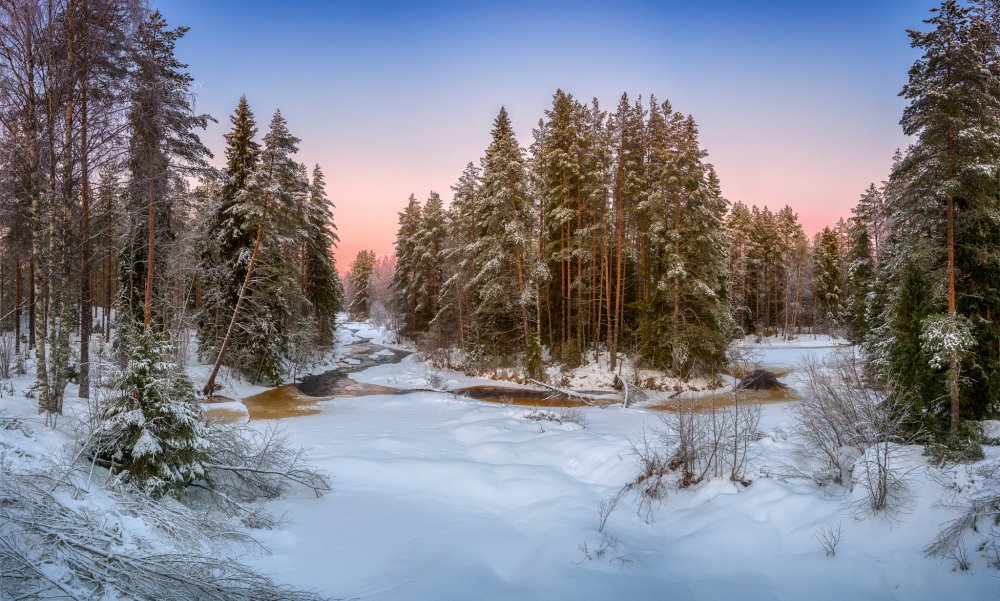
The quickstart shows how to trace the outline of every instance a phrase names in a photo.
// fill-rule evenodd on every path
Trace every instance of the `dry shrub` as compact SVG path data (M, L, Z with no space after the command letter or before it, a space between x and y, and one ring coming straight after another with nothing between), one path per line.
M831 477L836 482L849 486L856 480L867 492L867 511L880 512L893 506L905 496L905 473L897 469L897 460L910 439L903 436L908 412L900 399L879 388L868 378L863 357L856 350L841 350L824 362L808 356L800 366L804 384L801 399L791 406L798 435L803 438L809 451L818 455L834 470Z

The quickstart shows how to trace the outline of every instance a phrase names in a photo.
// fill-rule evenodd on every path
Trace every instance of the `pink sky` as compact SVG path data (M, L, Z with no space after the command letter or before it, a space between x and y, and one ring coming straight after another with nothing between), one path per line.
M904 29L921 26L931 3L926 0L803 2L796 0L717 0L711 4L674 1L553 1L376 3L162 0L159 4L170 23L192 27L177 49L197 82L198 108L220 119L202 136L222 166L223 135L239 96L245 93L262 127L278 107L302 141L299 161L324 168L341 240L337 267L345 271L361 248L391 254L398 214L411 192L423 201L432 189L450 200L451 187L468 161L478 161L489 142L491 124L502 103L507 107L523 147L558 87L583 100L598 97L605 109L612 108L623 91L670 100L676 110L694 114L727 199L778 209L790 204L810 234L846 216L868 183L885 180L894 150L907 144L897 123L905 103L897 96L915 56Z

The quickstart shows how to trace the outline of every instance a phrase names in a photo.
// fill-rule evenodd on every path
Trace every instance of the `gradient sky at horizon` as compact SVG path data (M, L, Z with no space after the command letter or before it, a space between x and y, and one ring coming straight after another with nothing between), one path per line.
M727 199L777 209L790 204L810 235L845 216L868 184L886 178L894 150L907 145L898 123L905 102L897 95L917 54L909 45L906 28L923 28L933 0L843 0L838 2L723 0L700 2L433 2L429 3L230 0L160 0L156 4L171 25L192 28L176 49L196 81L198 111L211 113L219 122L201 136L223 166L223 135L240 94L246 94L262 132L275 108L283 112L293 133L302 139L298 160L323 167L341 240L337 267L345 271L361 248L391 254L398 214L412 191L421 201L434 189L450 200L451 187L468 161L478 161L489 142L491 124L502 104L507 107L522 146L530 144L531 132L559 87L584 101L597 96L605 109L612 109L623 91L670 100L676 110L694 115Z

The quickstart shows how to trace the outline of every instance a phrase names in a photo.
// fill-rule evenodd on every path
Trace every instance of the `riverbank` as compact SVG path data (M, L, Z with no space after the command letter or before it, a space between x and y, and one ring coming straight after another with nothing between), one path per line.
M423 391L319 401L316 414L281 420L295 441L308 447L310 457L334 475L334 491L323 499L289 498L270 503L270 510L290 517L289 526L262 534L273 553L255 564L298 585L341 597L365 599L721 599L880 599L997 598L996 572L970 549L971 571L956 572L951 561L925 557L923 550L943 523L954 517L955 488L975 487L974 465L939 469L928 466L916 446L902 449L901 467L908 472L908 503L889 517L863 517L864 490L819 483L807 477L813 467L795 433L787 402L764 405L757 440L751 444L750 487L710 479L686 490L671 490L648 516L638 513L634 498L626 497L610 515L601 533L599 507L638 474L630 442L663 426L659 413L641 408L583 407L562 423L538 419L533 408L485 403L447 392ZM382 364L351 375L359 383L405 389L437 384L450 389L492 382L432 368L410 355L397 364ZM807 344L757 344L753 350L762 365L793 370L783 380L796 385L795 366L804 355L828 356L839 344L811 341ZM828 556L816 537L825 528L840 529L842 540L834 557ZM997 448L986 450L992 460L1000 459Z
M900 466L907 474L906 503L883 517L865 517L863 491L809 478L814 466L795 432L787 402L764 405L745 474L750 486L711 479L687 489L670 489L648 514L638 511L635 497L626 495L602 524L600 508L638 474L631 443L663 426L662 413L645 408L585 407L541 413L534 408L477 401L448 391L412 391L416 388L510 385L431 368L411 354L397 363L380 363L349 374L358 385L392 387L393 393L315 400L308 415L286 416L278 422L292 442L305 448L307 458L331 474L334 489L321 499L303 491L264 504L269 513L285 517L275 529L249 531L272 552L248 560L255 568L295 587L315 590L331 597L379 600L552 599L707 599L788 600L998 598L997 573L969 539L969 571L956 571L954 560L925 557L924 550L941 526L958 515L953 504L975 493L982 482L975 469L1000 461L1000 447L986 447L987 461L941 469L928 465L917 447L900 447ZM72 452L74 432L86 415L86 401L70 396L57 429L45 429L36 414L35 401L24 395L31 382L30 373L11 382L16 394L2 399L3 414L25 427L0 431L0 448L5 465L50 464ZM806 355L828 356L837 344L755 345L760 364L789 371L782 381L796 387L796 362ZM83 503L103 511L112 509L98 479ZM834 556L828 556L817 536L829 528L842 533ZM348 346L366 338L346 325L338 333ZM328 365L362 366L336 352ZM263 418L249 423L263 431L277 422Z

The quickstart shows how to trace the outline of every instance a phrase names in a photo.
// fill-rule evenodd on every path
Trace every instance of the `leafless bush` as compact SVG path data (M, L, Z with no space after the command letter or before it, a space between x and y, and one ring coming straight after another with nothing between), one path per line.
M626 568L633 564L632 560L620 555L611 556L613 551L619 547L619 540L614 536L604 533L599 544L595 549L591 550L586 542L580 543L579 548L583 555L583 561L608 558L610 562L618 563Z
M243 424L213 424L208 430L208 460L204 463L206 484L194 484L203 489L226 514L238 516L250 527L271 527L275 522L254 502L276 498L292 487L304 488L320 496L331 489L328 476L314 468L305 461L302 450L292 446L284 433L276 425L260 431Z
M835 471L834 480L848 486L855 477L868 493L866 511L880 512L892 507L905 496L905 475L895 465L903 444L908 442L903 436L903 428L908 411L899 399L880 390L867 378L863 358L855 351L840 351L824 362L808 356L801 364L804 386L803 399L791 406L798 433L805 441L807 448L819 454Z
M603 533L609 519L611 515L617 507L621 498L620 493L600 501L598 508L599 518L600 518L598 532Z
M853 478L867 493L865 502L857 508L863 513L878 513L898 508L905 500L907 495L906 476L909 472L899 469L896 465L903 452L901 447L888 438L884 438L871 446L862 458L859 466L855 468Z
M632 492L636 493L637 512L648 522L652 520L652 512L655 505L666 496L668 488L668 477L671 471L666 449L656 441L657 434L644 431L639 438L630 440L632 452L640 468L640 473L620 490L618 495L622 495Z
M283 587L222 553L222 544L233 539L246 543L246 537L233 533L224 523L219 527L203 515L167 501L154 500L134 491L105 491L112 503L106 506L86 502L90 493L62 474L8 471L0 476L0 597L13 599L40 598L67 598L72 599L117 598L164 601L195 599L218 601L290 599L304 601L320 600L320 596ZM143 521L158 537L139 535L134 521Z
M953 563L953 571L968 571L971 566L966 549L964 544L958 544L949 551L947 555L948 559L951 559Z
M661 418L664 428L645 431L637 438L630 440L632 452L640 468L639 474L619 491L618 496L636 492L637 512L650 522L654 506L666 496L669 486L688 487L707 478L724 477L744 485L750 484L745 474L750 457L750 444L755 440L761 414L760 404L735 402L731 405L699 407L694 402L684 402L673 412ZM669 477L676 473L679 479Z
M850 447L861 453L878 439L879 435L872 426L871 416L877 413L885 397L876 392L863 377L859 358L853 353L840 353L833 360L825 362L807 356L800 365L804 384L803 399L791 407L799 433L807 442L811 448L822 453L830 464L843 471L849 471L852 466L842 464L843 448Z
M756 403L740 403L734 392L733 404L719 408L714 401L707 407L700 407L693 401L682 402L676 411L660 418L667 428L658 432L663 444L674 449L670 464L670 468L679 470L681 474L680 486L689 486L707 478L724 477L746 484L745 471L749 458L749 445L755 439L761 415L760 405Z
M836 526L828 525L818 528L814 534L822 549L828 557L835 557L837 548L842 539L842 527L839 522Z
M446 387L446 381L444 376L440 372L436 371L428 370L426 376L428 386L431 390L440 391L444 391Z
M572 409L559 411L555 411L540 409L536 409L526 412L521 416L525 419L536 421L548 421L560 424L567 423L572 423L578 425L582 428L586 428L587 423L585 415L578 410Z

